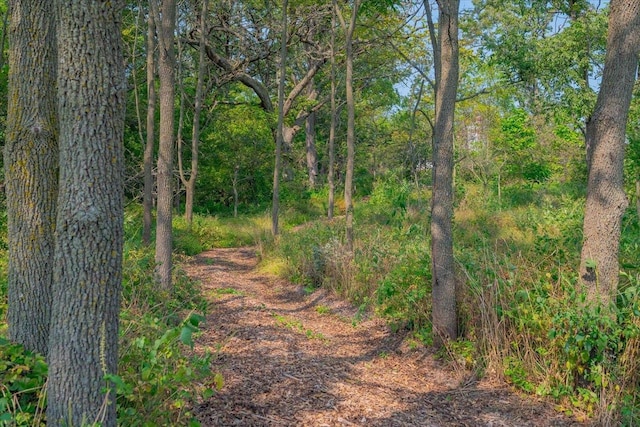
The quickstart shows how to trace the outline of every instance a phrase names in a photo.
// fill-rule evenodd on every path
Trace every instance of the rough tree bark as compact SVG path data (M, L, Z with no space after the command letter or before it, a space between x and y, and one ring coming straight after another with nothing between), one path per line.
M160 24L157 32L159 45L159 83L160 112L159 143L157 173L157 207L155 259L156 265L156 279L161 288L167 291L172 291L172 230L173 186L174 130L175 64L174 34L176 17L176 0L162 0L161 18L157 12L156 0L152 0L155 22Z
M155 23L151 7L149 7L148 16L147 47L146 55L148 103L147 107L146 128L146 142L144 152L143 164L144 176L143 209L143 229L142 240L144 245L147 246L151 244L151 231L153 218L152 214L153 206L153 191L154 187L153 168L154 161L155 129L156 91L155 79L156 73L155 51L156 47L155 39L156 35L155 27Z
M434 339L434 345L441 346L445 341L457 338L457 325L452 227L453 213L453 129L455 105L459 73L458 50L458 20L459 0L438 0L439 15L437 41L433 47L435 55L435 121L433 143L433 181L431 215L432 287L432 316ZM426 0L425 7L430 7Z
M10 3L8 104L6 138L4 157L8 228L8 332L10 340L24 345L29 350L47 354L49 332L56 204L58 158L56 100L56 50L54 6L50 0L16 0Z
M605 303L614 300L619 278L619 245L622 217L628 205L623 186L623 167L627 119L638 65L638 56L640 52L640 0L611 0L610 7L609 24L605 62L602 80L594 111L587 123L586 137L588 150L589 171L583 232L584 238L581 254L580 275L582 283L586 288L588 301Z
M49 372L47 394L47 420L49 425L85 425L97 422L106 427L116 426L115 392L104 380L105 375L116 373L117 361L119 304L122 276L123 216L123 151L125 84L120 22L124 1L58 0L56 17L58 28L58 103L60 159L60 185L56 226L52 313L49 346Z

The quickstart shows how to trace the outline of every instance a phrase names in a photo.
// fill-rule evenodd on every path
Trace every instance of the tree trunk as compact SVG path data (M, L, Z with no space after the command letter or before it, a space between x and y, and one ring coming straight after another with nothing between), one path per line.
M640 51L640 0L611 0L606 55L602 81L594 111L587 124L586 136L590 162L584 223L583 228L584 240L581 253L580 274L582 283L586 288L589 301L607 303L615 300L619 275L618 259L622 217L629 203L623 190L623 168L626 126L638 62L638 55Z
M58 42L58 101L60 152L60 182L55 247L52 316L49 346L49 372L47 394L47 420L49 425L84 425L98 422L105 427L116 426L115 392L104 379L105 375L116 373L117 365L119 305L122 277L123 217L123 150L125 87L120 25L123 1L99 2L88 0L59 0L57 4Z
M238 183L239 165L235 165L234 172L232 182L233 189L234 203L234 208L233 210L235 219L238 215L239 196L238 193Z
M318 163L316 145L316 111L311 111L306 118L305 123L306 162L307 162L308 183L310 189L316 189L318 178ZM318 92L315 86L314 79L311 79L308 84L307 89L307 95L308 99L317 99ZM312 23L310 25L312 28L309 38L315 38L315 32L316 34L314 18L311 18ZM313 68L315 59L309 59L309 69ZM306 49L310 58L312 58L312 53L307 45Z
M195 187L198 171L199 137L200 139L200 120L202 108L203 88L204 75L206 70L205 61L205 51L207 30L206 29L206 23L208 0L203 1L200 19L200 36L198 70L196 80L196 90L194 100L194 112L192 130L191 159L191 169L188 181L185 179L184 172L181 166L180 171L180 176L186 191L185 212L185 218L190 226L193 221L193 206Z
M330 42L331 68L330 72L331 88L331 113L330 111L331 119L328 146L328 155L329 159L328 174L328 184L329 188L328 201L328 219L330 220L334 217L335 193L335 141L336 119L336 78L335 43L336 19L337 1L333 0L332 3L333 8L332 13L332 18Z
M306 133L305 137L306 145L306 154L309 188L313 189L317 186L318 171L318 167L316 146L315 142L316 138L316 132L315 128L316 120L316 112L312 112L306 117L305 126Z
M459 72L458 53L458 18L459 0L439 0L438 46L434 46L436 65L436 90L435 119L433 146L433 183L431 216L432 282L432 313L434 344L440 347L445 341L457 338L457 326L452 226L453 212L453 132L454 114Z
M143 228L142 241L145 246L149 246L151 242L151 231L153 218L152 214L154 181L153 176L154 152L155 140L155 122L156 94L155 77L156 73L155 54L156 45L155 42L155 24L152 11L150 6L148 13L147 52L146 62L147 70L147 81L148 101L146 123L146 142L143 161L144 177L143 208Z
M347 166L346 170L344 195L345 203L346 225L345 235L346 239L346 245L349 252L353 252L354 242L353 217L353 202L352 198L353 188L353 181L355 157L355 103L353 89L353 36L356 24L357 15L361 0L354 0L351 15L349 26L347 26L338 8L336 12L340 20L341 24L345 32L346 56L346 75L345 79L346 91L347 117Z
M56 50L54 6L50 0L17 0L10 3L11 16L9 34L10 51L6 140L4 158L8 228L8 332L10 340L24 345L29 350L47 355L50 319L52 268L56 207L58 158L56 100Z
M278 101L278 120L276 132L276 141L275 156L272 203L272 232L273 236L278 236L279 232L279 192L281 163L282 147L284 143L284 93L286 66L286 59L287 51L286 47L287 41L287 16L288 0L283 0L281 45L279 72Z
M174 35L176 11L176 0L162 0L162 15L160 20L154 12L156 22L161 24L158 32L159 44L160 118L160 129L157 174L157 209L156 232L156 252L155 256L156 268L156 279L162 289L166 291L172 291L172 241L173 175L174 139L175 56L174 41ZM157 8L156 0L152 0L152 4Z

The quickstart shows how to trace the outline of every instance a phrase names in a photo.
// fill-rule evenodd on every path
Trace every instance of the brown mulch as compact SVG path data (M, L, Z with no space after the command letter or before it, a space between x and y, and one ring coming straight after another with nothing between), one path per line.
M470 373L449 363L436 360L429 349L411 348L404 332L392 332L382 319L374 317L358 321L357 310L324 290L318 290L308 296L300 287L256 271L257 258L253 248L214 249L199 255L187 268L188 275L201 281L206 296L211 301L204 332L198 340L200 348L213 352L213 370L224 376L223 389L193 409L203 426L531 426L576 426L583 425L555 411L550 404L531 397L519 396L503 384L488 380L475 381Z

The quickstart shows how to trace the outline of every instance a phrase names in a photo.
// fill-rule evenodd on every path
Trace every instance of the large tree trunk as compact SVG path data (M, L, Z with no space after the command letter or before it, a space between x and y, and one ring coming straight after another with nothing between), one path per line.
M61 0L57 2L58 42L58 100L60 151L60 186L57 215L52 317L49 345L49 371L47 395L47 420L49 425L78 426L98 422L105 427L116 426L115 392L104 379L105 375L116 373L117 363L119 303L122 278L123 216L123 147L125 87L120 24L123 1L98 2L90 0Z
M640 0L612 0L611 5L605 62L602 81L594 112L588 122L586 133L589 163L589 171L585 215L583 228L584 240L581 253L580 276L591 302L608 302L614 299L618 284L619 268L618 256L622 217L629 203L623 190L623 166L627 118L638 65L638 55L640 51Z
M273 236L279 235L279 195L282 149L284 142L284 117L285 113L284 108L285 101L284 97L287 48L286 50L287 38L287 16L288 0L283 0L282 5L282 23L281 46L279 70L278 103L278 120L276 132L276 143L274 169L272 205L272 222L271 227Z
M155 85L156 66L155 59L155 51L156 47L155 40L156 33L155 28L155 23L152 11L150 6L148 14L147 51L146 56L148 101L146 123L146 141L143 160L144 166L143 219L143 228L142 241L145 246L150 245L151 241L153 198L154 180L153 176L155 133L156 86Z
M346 227L345 234L347 249L352 253L354 245L353 214L353 181L355 158L355 102L353 90L353 36L356 24L358 10L362 0L354 0L352 7L350 22L348 27L341 14L340 10L336 8L336 12L345 31L346 57L346 75L345 79L347 112L347 163L345 179L344 197L345 201Z
M29 350L47 354L50 318L52 267L57 190L57 175L58 159L56 101L56 50L54 6L50 0L18 0L11 2L9 35L10 49L7 125L4 157L8 226L8 333L11 340L22 344Z
M175 57L174 36L176 9L176 0L162 0L162 15L160 19L155 13L155 21L160 23L159 31L157 31L159 41L160 123L159 147L157 173L157 209L156 232L156 252L155 256L156 268L156 278L161 288L167 291L172 291L172 241L173 175L174 138ZM152 4L157 8L156 0L152 0Z
M432 313L434 344L439 347L447 340L457 338L457 325L452 227L453 211L453 132L454 114L459 72L458 53L458 18L459 0L438 0L439 13L438 44L433 48L436 53L436 89L435 120L433 144L433 182L431 215L432 283Z

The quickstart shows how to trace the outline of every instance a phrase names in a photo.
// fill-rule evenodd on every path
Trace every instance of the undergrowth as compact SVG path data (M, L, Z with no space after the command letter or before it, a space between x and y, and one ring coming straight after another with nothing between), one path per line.
M174 291L170 294L158 290L154 280L154 259L152 249L143 247L140 242L140 209L132 208L126 212L122 305L120 318L119 362L117 375L110 375L104 379L116 384L118 424L130 426L198 425L190 410L195 402L210 396L223 386L223 380L220 375L209 370L210 353L194 351L194 338L198 333L206 308L206 303L198 284L188 279L181 268L179 257L174 273ZM45 425L45 387L47 375L47 365L42 357L0 337L0 425L31 426ZM176 247L178 253L191 254L212 246L226 244L230 245L252 243L254 226L246 226L246 233L233 234L231 226L215 218L197 218L191 228L178 218L175 227L177 231ZM6 255L2 255L0 266L4 271L0 285L0 335L5 334L6 294ZM6 244L0 248L6 252Z
M454 231L458 289L460 339L448 346L443 356L474 370L480 375L497 375L520 390L555 400L558 409L579 418L592 419L603 425L632 425L640 416L639 386L640 376L640 277L637 253L640 231L634 210L629 210L623 221L620 259L624 270L616 304L610 307L590 307L578 289L576 273L582 237L583 192L568 183L549 183L505 186L501 198L479 185L467 183L457 191ZM431 290L429 232L429 193L393 177L377 182L370 197L356 204L354 253L346 251L343 219L318 219L302 226L285 230L278 241L265 243L261 249L263 269L276 266L273 270L310 289L324 286L349 299L364 312L373 311L388 319L392 330L407 329L412 331L411 342L430 344L430 298Z

